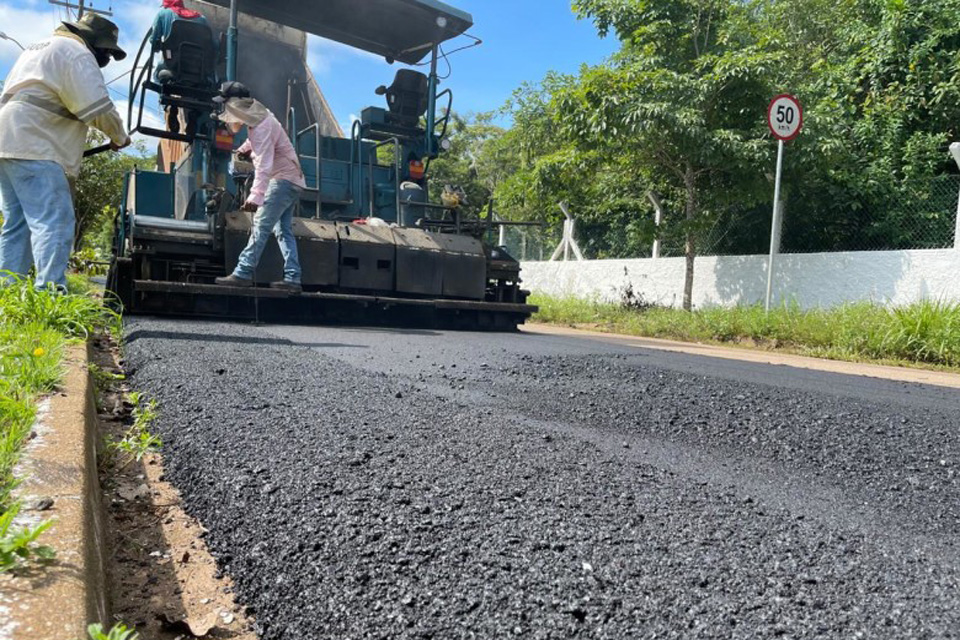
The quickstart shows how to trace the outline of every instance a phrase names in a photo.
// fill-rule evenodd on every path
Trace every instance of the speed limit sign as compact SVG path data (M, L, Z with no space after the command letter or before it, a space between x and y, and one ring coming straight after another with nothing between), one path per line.
M781 94L772 99L768 108L768 124L771 131L778 140L777 164L774 193L773 215L772 219L770 253L767 268L767 284L765 300L765 310L770 313L773 290L775 259L779 249L779 241L782 222L780 203L781 182L785 143L797 137L802 129L803 121L803 114L800 102L794 96L787 94Z
M803 112L799 100L790 94L783 94L774 98L771 102L768 109L768 121L769 127L774 136L783 141L789 141L799 136L803 123Z

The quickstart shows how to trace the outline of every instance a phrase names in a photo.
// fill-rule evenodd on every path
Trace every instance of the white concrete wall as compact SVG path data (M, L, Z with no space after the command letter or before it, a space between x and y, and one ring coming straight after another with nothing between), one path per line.
M805 308L834 306L845 302L868 301L894 305L908 304L924 298L960 301L960 250L940 250L833 253L779 256L775 266L774 301L794 300ZM685 271L683 258L604 260L577 262L525 262L522 266L523 288L556 296L569 296L617 301L627 283L647 301L669 306L681 306ZM752 304L764 301L767 256L740 256L736 257L703 257L696 260L693 299L695 306Z

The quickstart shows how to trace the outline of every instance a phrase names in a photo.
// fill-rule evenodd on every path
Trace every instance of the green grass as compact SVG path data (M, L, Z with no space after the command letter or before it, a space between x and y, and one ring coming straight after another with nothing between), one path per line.
M88 626L88 635L90 640L138 640L139 636L134 629L127 628L124 624L116 623L109 631L105 631L101 624L97 623Z
M81 278L71 278L70 289L79 292L63 295L36 291L29 282L23 281L0 287L0 524L5 524L0 535L0 560L15 564L44 556L46 549L30 547L44 527L15 531L12 527L12 518L19 508L11 495L17 484L13 471L36 416L36 400L56 389L63 376L62 360L65 347L72 341L82 340L97 331L119 331L120 319L116 314L104 308L100 300L93 296L86 281Z
M781 350L808 355L844 360L888 362L902 364L960 368L960 305L946 302L924 301L909 306L891 309L869 303L857 303L824 310L803 310L795 305L785 305L766 314L762 306L725 308L713 306L692 312L656 307L636 309L617 304L592 302L586 300L535 295L531 299L541 310L531 321L546 323L588 327L609 332L694 342L716 343Z
M37 291L25 281L10 286L0 287L0 322L7 325L22 325L30 323L42 325L57 331L67 338L85 338L92 332L98 330L119 330L119 317L104 307L100 300L91 295L87 284L75 278L70 281L74 291L79 291L68 295L53 295L46 291Z

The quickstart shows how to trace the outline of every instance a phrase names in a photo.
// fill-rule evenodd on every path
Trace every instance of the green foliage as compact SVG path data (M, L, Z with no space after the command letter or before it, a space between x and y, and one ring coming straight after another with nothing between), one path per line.
M484 210L496 187L510 172L510 154L501 153L500 140L505 130L492 124L493 114L480 114L474 117L465 117L455 113L451 117L447 138L451 144L450 150L431 162L429 168L431 201L438 202L444 185L461 186L467 195L467 203L463 208L464 217L477 217Z
M130 460L141 461L146 454L158 451L162 445L162 441L159 436L154 435L145 430L138 430L130 429L121 440L117 441L112 445L117 452L121 452L126 454Z
M99 623L88 625L88 635L90 640L138 640L139 636L135 631L135 629L131 629L120 623L115 624L108 632L105 632L103 626Z
M114 328L120 317L103 309L99 300L87 294L60 294L50 291L36 291L29 281L19 281L0 287L0 510L3 533L0 543L0 565L35 557L44 558L50 554L43 548L34 549L31 545L42 530L31 529L13 532L10 523L18 508L11 495L17 483L12 473L22 446L29 434L36 416L35 400L38 396L52 392L61 381L63 349L68 340L85 337L93 331ZM72 278L71 289L82 289L85 285L83 278Z
M537 295L531 301L541 308L533 321L570 325L586 325L611 332L696 342L713 342L781 349L816 356L847 360L869 360L924 364L960 368L960 305L933 301L925 301L905 307L890 309L870 303L850 304L827 310L819 309L804 311L796 305L787 304L766 313L762 306L725 307L708 307L689 313L662 307L648 307L638 311L621 305Z
M31 429L35 415L35 408L32 401L35 395L51 392L59 382L62 374L61 362L64 339L57 331L36 323L14 324L0 320L0 514L11 504L10 494L16 485L13 474L19 451Z
M29 433L35 417L35 406L27 399L19 397L19 388L16 395L5 392L0 392L0 513L4 513L11 503L11 492L18 485L13 475L13 470L18 458L19 452Z
M52 521L46 521L38 525L31 527L14 528L13 522L19 511L19 507L12 507L0 516L0 573L16 569L32 561L51 561L55 556L54 550L48 546L36 544L38 537L52 525Z
M125 380L125 375L120 373L115 373L107 371L95 363L89 363L88 369L98 390L103 391L107 390L112 385L116 382Z
M109 253L104 253L101 248L95 248L91 246L89 246L75 250L70 258L67 268L79 274L94 276L102 276L106 275L109 269L107 262L110 256Z
M792 0L786 3L765 3L756 18L766 36L768 46L794 52L793 63L777 68L781 86L794 88L806 105L806 131L791 147L787 162L785 248L792 250L841 250L874 246L891 249L947 246L953 234L952 207L936 200L939 195L957 188L938 188L939 176L956 170L946 150L947 142L956 138L960 106L956 60L960 54L960 26L955 19L958 3L954 0L918 3L854 0L838 3L815 0Z
M110 255L114 219L118 212L125 174L137 167L153 168L156 163L155 157L148 154L143 146L134 148L135 153L102 153L84 160L76 188L76 247L94 251L98 260L106 260ZM99 133L93 133L88 144L92 146L103 144L104 139Z
M67 273L66 275L68 292L73 295L86 296L92 296L96 288L87 274Z
M126 453L128 463L135 460L139 462L147 453L157 451L162 445L162 441L159 436L151 434L149 430L150 425L158 416L158 406L155 400L146 401L141 392L132 392L128 398L133 406L132 415L134 422L131 426L119 440L108 443L107 447L108 455L111 460L119 452Z
M99 330L118 330L119 316L103 306L101 301L89 295L57 295L47 291L37 291L28 280L21 280L11 285L0 287L0 317L4 323L9 325L38 324L59 332L69 338L85 338L92 332Z
M805 129L786 154L784 250L807 251L944 247L952 241L957 175L945 146L960 135L960 21L956 21L960 0L917 2L862 0L577 0L571 4L577 16L593 21L600 35L612 35L621 41L620 51L604 63L569 76L550 73L540 82L521 86L498 114L513 126L487 137L481 121L455 124L465 141L444 158L444 170L471 193L492 191L499 214L508 219L545 220L555 233L562 218L557 203L565 200L578 221L578 240L588 255L597 258L632 257L648 254L656 234L673 253L690 240L692 250L710 234L710 248L725 253L763 253L769 241L770 204L776 144L765 127L766 105L775 93L794 92L805 105ZM648 191L658 195L666 208L664 226L655 230Z

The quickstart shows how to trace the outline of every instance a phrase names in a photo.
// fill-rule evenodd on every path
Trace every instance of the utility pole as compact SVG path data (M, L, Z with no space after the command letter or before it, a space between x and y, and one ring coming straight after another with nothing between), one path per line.
M70 3L69 0L47 0L50 4L64 7L71 9L76 10L77 14L77 19L81 18L85 12L88 12L98 14L109 17L112 17L112 11L96 9L85 6L85 0L77 0L77 4Z

